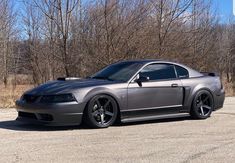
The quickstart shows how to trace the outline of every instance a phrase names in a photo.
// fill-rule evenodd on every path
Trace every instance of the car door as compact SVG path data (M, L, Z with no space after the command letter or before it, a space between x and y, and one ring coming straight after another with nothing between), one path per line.
M174 65L170 64L161 63L157 64L152 64L148 65L142 69L136 77L136 79L141 76L148 77L150 80L138 84L135 80L131 81L128 87L128 111L137 111L135 112L142 111L141 114L149 113L152 114L163 114L178 113L182 106L183 96L183 90L181 81L177 77Z

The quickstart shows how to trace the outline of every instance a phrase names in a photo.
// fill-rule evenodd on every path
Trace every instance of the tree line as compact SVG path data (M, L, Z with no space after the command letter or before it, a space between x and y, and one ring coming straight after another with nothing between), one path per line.
M1 0L0 5L0 73L2 81L7 85L7 79L10 74L27 74L32 75L34 84L38 84L64 76L77 76L84 77L89 75L101 68L112 63L120 60L149 58L154 59L163 59L180 62L192 67L200 71L214 71L225 77L226 81L230 83L235 82L235 24L232 19L229 23L225 24L219 23L220 19L210 0L206 1L202 0L98 0L26 0L21 2L20 9L14 10L14 0Z

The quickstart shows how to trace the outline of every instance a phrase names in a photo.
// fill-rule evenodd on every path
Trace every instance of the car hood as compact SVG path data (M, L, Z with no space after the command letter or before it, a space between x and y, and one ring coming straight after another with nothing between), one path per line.
M60 81L61 80L50 81L37 87L30 90L25 93L25 94L38 95L45 95L45 94L49 95L56 94L71 93L75 91L80 88L90 87L99 86L105 85L119 83L115 81L102 80L94 79L78 79L80 80L76 80Z

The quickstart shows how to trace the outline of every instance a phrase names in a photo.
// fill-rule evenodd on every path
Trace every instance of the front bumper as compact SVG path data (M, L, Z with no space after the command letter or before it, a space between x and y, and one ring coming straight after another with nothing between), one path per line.
M82 120L83 112L85 105L84 103L71 102L61 103L50 104L34 103L26 103L23 101L20 100L16 101L16 106L18 114L17 120L28 123L35 124L41 124L51 126L60 126L77 125L81 124Z

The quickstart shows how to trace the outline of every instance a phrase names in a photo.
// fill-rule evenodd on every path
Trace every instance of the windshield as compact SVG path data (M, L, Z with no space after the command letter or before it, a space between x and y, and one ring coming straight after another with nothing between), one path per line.
M91 78L98 79L110 80L115 81L123 81L125 82L129 80L142 66L142 64L134 62L122 62L114 64L108 66L95 74L91 76Z

